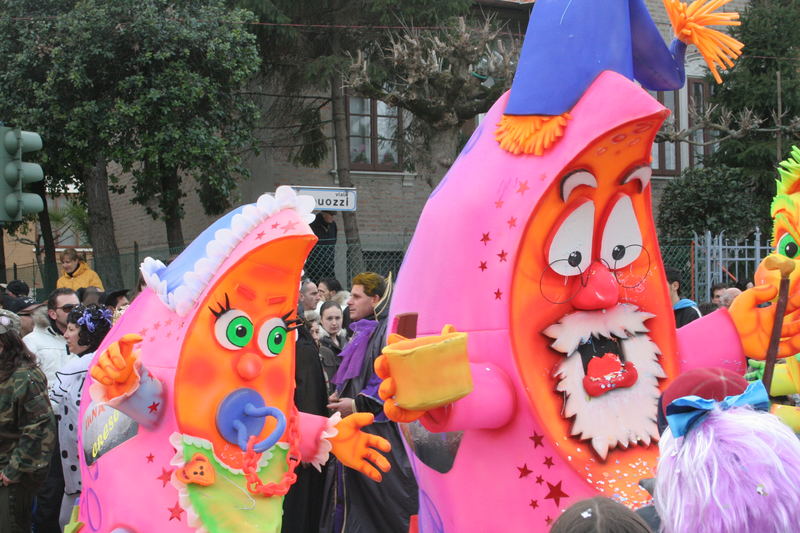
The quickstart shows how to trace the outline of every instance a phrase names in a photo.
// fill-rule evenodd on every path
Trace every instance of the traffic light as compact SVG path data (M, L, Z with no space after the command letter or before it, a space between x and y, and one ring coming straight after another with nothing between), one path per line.
M0 169L2 173L0 181L0 221L21 221L24 215L41 212L44 206L42 197L38 194L23 192L23 185L43 180L43 170L38 164L22 162L23 154L40 150L42 146L41 137L36 133L24 131L18 128L0 127Z

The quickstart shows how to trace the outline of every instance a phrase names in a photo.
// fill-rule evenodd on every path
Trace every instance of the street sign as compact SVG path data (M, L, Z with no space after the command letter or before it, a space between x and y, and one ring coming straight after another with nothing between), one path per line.
M357 201L357 192L355 188L311 187L313 186L292 186L297 193L314 197L316 202L315 210L320 211L347 211L352 212L356 211Z

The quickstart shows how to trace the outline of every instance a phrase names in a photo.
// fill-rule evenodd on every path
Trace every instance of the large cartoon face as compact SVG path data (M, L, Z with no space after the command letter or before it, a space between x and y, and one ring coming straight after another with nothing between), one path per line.
M595 140L567 166L542 198L528 223L522 240L512 284L512 333L516 360L532 402L553 442L570 461L594 463L620 458L620 450L639 445L645 447L658 438L655 420L660 380L675 372L674 322L651 213L649 186L651 172L649 164L651 142L660 123L660 116L628 123ZM635 451L637 458L648 456L640 449Z
M181 433L210 440L217 458L234 468L241 468L242 442L256 434L256 451L263 451L279 440L286 440L286 424L293 409L295 339L294 332L297 294L303 262L315 238L309 235L282 238L268 243L248 254L221 276L198 307L182 348L175 380L175 396L178 422Z

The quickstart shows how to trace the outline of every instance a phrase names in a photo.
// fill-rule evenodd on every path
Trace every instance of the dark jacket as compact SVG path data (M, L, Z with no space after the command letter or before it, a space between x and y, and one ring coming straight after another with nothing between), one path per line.
M366 432L381 436L390 442L392 449L387 455L392 470L383 474L382 482L376 483L359 472L343 466L336 461L335 478L326 482L327 488L332 491L334 497L325 501L332 506L323 513L323 520L331 521L331 526L321 528L321 531L337 533L407 533L409 529L409 518L418 513L418 487L396 423L389 421L382 412L383 404L377 392L380 381L374 371L374 363L385 345L387 334L388 304L378 317L378 325L372 334L366 348L367 352L360 374L344 383L341 388L340 397L355 398L356 411L375 413L375 422L362 429ZM343 505L343 529L332 529L337 503ZM344 494L340 494L335 485L336 479L342 485Z
M674 314L675 316L676 328L679 328L701 317L702 315L696 303L689 299L684 298L673 305Z

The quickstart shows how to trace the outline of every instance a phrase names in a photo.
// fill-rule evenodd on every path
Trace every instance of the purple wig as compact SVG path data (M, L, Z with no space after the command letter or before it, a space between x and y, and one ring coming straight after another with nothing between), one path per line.
M655 494L655 504L662 521L662 533L740 533L745 531L763 533L783 533L797 530L800 523L800 439L774 415L746 408L734 408L724 411L716 408L683 437L676 440L669 429L661 437Z

